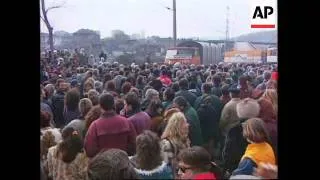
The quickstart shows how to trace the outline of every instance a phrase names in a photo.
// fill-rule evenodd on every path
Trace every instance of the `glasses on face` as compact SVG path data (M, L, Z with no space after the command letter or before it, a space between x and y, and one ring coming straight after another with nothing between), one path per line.
M191 169L193 168L191 167L180 167L179 166L178 171L182 171L180 172L185 173L186 170Z

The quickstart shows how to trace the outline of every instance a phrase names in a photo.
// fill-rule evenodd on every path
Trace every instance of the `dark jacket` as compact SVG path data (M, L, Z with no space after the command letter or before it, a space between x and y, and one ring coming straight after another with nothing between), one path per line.
M189 103L191 105L193 105L197 97L193 93L188 91L189 90L181 90L175 93L175 97L181 96L185 98Z
M64 111L64 101L65 93L60 91L58 91L52 98L52 108L54 118L54 122L55 122L57 128L59 128L67 124L66 123L66 122L63 115Z
M202 135L204 143L206 143L213 139L216 140L214 141L218 140L219 134L219 126L220 116L222 108L222 105L219 99L214 95L211 96L206 94L202 96L197 99L195 104L197 108L195 109L197 112L199 119L200 122ZM197 101L199 102L197 105Z
M230 172L234 171L237 168L240 161L245 151L248 144L248 142L244 138L242 133L243 131L242 126L242 122L244 122L248 119L242 119L239 124L230 129L225 140L225 143L222 154L222 158L224 167L224 169Z
M237 169L233 171L232 176L239 175L252 175L254 172L254 168L257 168L257 164L252 160L249 158L244 158L239 164L238 168Z
M117 148L126 151L129 155L133 155L135 151L135 146L136 132L134 127L131 122L126 119L126 118L121 116L114 113L104 113L102 116L91 124L87 132L84 142L84 148L88 157L92 158L99 152L104 149Z
M191 146L198 145L196 146L200 146L203 145L203 141L202 136L201 127L200 123L199 118L196 111L195 111L193 107L189 106L185 109L184 113L186 117L187 121L188 122L190 127L189 130L189 137L191 142Z
M76 111L71 111L66 108L65 109L63 114L65 121L66 125L67 124L71 122L71 121L80 117L80 113L78 109L74 110Z

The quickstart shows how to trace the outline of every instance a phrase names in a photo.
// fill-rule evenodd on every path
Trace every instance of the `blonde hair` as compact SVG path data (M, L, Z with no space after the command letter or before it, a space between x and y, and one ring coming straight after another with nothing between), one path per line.
M185 135L183 135L181 129L181 125L183 121L186 121L186 119L183 113L181 112L175 112L169 119L166 127L161 137L163 139L168 138L173 139L180 140L184 141L185 139Z
M262 94L262 98L264 98L270 101L271 102L274 109L277 115L278 109L278 98L277 91L274 89L266 89L263 95Z

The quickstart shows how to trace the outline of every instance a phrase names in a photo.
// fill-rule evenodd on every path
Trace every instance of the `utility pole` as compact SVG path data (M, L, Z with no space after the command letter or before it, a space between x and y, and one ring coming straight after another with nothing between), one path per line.
M227 44L229 40L229 6L227 6L226 9L227 10L226 13L226 31L225 34L226 32L225 36L226 34L225 39L224 53L226 53L227 49Z
M174 47L176 47L177 34L176 19L176 0L173 0L173 33Z

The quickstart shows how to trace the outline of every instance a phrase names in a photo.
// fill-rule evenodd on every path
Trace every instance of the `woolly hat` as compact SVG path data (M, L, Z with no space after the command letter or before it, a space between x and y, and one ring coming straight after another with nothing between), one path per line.
M258 117L260 111L260 107L259 103L255 100L250 98L247 98L238 103L236 108L238 117L241 118L245 118L245 119L249 118L253 118Z

